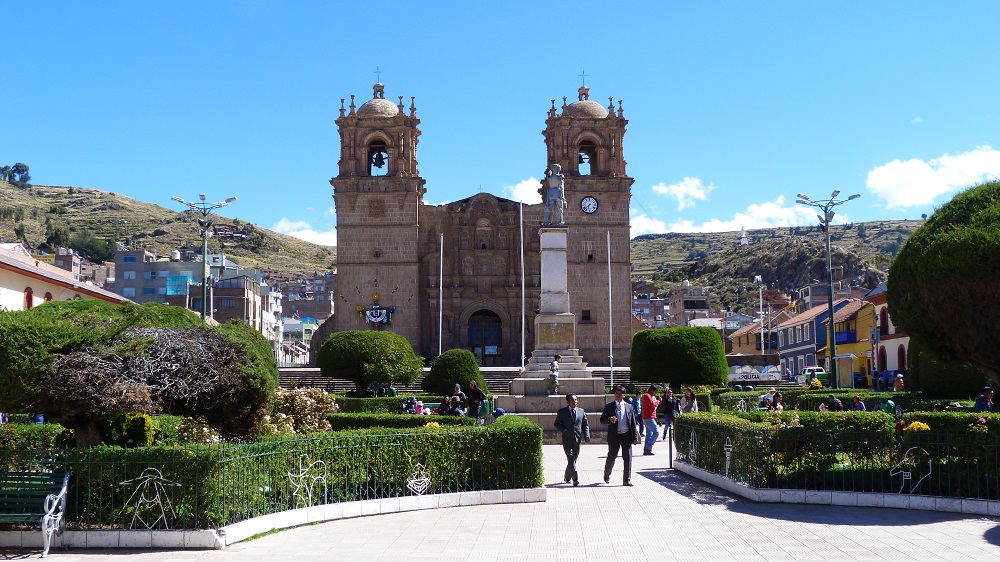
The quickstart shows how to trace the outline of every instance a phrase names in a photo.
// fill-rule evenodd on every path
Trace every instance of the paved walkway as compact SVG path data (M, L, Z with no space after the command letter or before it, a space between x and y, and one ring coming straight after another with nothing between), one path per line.
M679 560L684 561L773 560L967 560L980 562L1000 556L1000 519L930 512L848 507L760 504L730 496L682 474L664 468L667 449L661 441L655 449L657 456L634 458L634 488L621 487L620 458L609 487L601 482L606 445L585 445L580 460L581 486L576 488L561 483L564 458L560 446L545 446L545 478L550 490L546 503L453 508L356 518L291 529L232 546L223 551L51 551L51 559L61 562L128 558L159 562L214 560L224 561L403 560L451 561L466 560ZM0 552L0 560L36 558L38 553Z

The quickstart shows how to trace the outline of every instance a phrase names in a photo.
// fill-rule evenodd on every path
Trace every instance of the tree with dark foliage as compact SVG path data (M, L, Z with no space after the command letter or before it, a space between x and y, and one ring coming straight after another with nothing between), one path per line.
M277 370L270 348L263 336L241 322L208 328L194 314L181 308L156 304L136 305L116 305L94 300L50 302L27 311L0 313L0 410L42 412L75 430L79 446L100 443L99 423L102 418L120 412L163 413L191 416L205 421L228 439L253 439L277 386Z

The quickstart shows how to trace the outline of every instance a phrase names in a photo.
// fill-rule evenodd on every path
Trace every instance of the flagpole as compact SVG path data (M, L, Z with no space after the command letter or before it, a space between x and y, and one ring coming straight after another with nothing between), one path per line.
M442 232L440 238L439 272L439 343L438 356L442 354L443 321L443 241L444 237Z
M611 246L610 229L607 233L608 271L608 293L609 297L608 301L609 307L609 354L610 376L611 387L614 387L614 368L613 345L613 319L612 296L611 258Z
M521 279L521 369L524 370L525 364L525 329L526 325L525 312L525 275L524 252L523 200L520 204L520 215L519 219L520 235L520 257Z

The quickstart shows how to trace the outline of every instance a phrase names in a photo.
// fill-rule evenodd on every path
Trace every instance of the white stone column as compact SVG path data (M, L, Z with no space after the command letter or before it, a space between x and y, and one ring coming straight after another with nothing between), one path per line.
M568 289L567 240L567 229L563 227L549 228L540 228L541 280L540 309L541 314L561 314L570 312Z

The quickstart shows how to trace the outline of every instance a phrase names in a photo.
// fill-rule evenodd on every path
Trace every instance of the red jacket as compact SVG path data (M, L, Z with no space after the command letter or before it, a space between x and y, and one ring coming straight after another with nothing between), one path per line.
M642 403L641 405L642 419L656 419L656 410L661 401L659 397L652 395L647 392L642 395Z

